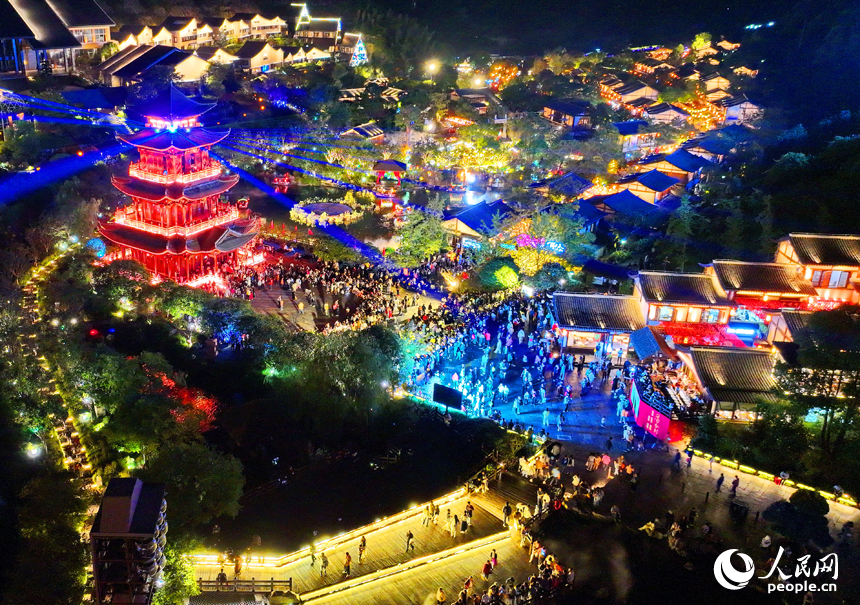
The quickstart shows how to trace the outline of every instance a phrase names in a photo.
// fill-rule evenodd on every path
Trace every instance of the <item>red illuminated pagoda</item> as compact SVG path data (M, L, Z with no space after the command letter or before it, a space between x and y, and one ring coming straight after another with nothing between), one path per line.
M130 164L128 176L113 177L113 185L131 198L130 203L118 210L112 218L98 226L102 236L120 248L115 258L137 260L159 278L195 285L216 279L223 269L252 263L255 241L260 229L260 221L221 197L237 183L239 176L223 173L221 164L210 156L210 148L228 136L229 130L215 131L201 128L198 117L215 105L194 102L172 85L169 89L146 104L142 111L147 120L145 128L133 134L119 134L117 138L134 146L139 151L140 161Z

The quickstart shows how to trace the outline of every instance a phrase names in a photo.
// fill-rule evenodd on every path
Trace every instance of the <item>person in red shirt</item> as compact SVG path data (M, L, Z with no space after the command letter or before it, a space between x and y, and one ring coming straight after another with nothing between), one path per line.
M481 573L483 579L488 581L490 575L492 571L492 564L490 560L487 560L485 564L483 565Z

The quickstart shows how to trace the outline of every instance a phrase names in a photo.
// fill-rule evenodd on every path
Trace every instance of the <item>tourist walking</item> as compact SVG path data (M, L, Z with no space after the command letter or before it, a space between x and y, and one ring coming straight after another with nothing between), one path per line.
M490 575L492 571L492 565L490 560L487 560L482 567L481 572L482 578L486 581L488 580Z
M719 493L723 484L725 480L725 477L723 473L721 473L719 478L717 479L716 484L715 493Z
M323 551L320 558L321 563L320 570L320 577L327 577L327 568L329 564L329 560Z
M509 519L512 512L512 509L508 501L502 509L503 515L503 525L507 527L509 523Z
M343 576L348 578L351 574L351 563L352 559L350 554L348 551L345 555L343 569Z
M411 547L413 553L415 548L414 541L414 536L410 529L406 534L406 552L408 553Z
M739 486L740 480L738 476L737 477L736 475L731 484L731 487L730 492L732 497L735 497L737 494L737 490Z
M362 535L358 548L358 563L362 565L364 555L367 547L366 537Z
M436 601L437 605L441 605L445 603L447 599L445 592L441 586L437 591L436 596Z
M621 523L621 516L620 509L617 504L611 507L610 512L614 521L617 523Z

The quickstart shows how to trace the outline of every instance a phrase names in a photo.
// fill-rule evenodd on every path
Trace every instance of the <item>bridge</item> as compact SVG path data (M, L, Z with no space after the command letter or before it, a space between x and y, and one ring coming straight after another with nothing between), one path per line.
M423 511L425 503L315 544L315 560L312 564L310 546L284 555L252 556L245 564L238 580L234 580L231 562L224 567L228 582L216 581L223 566L215 552L193 555L195 576L202 593L223 592L268 594L272 590L292 590L305 602L333 603L338 602L409 603L423 601L442 586L453 602L469 575L475 577L475 591L485 590L492 584L513 577L519 582L535 572L536 568L528 562L528 544L521 546L519 532L504 527L502 509L507 501L513 509L519 502L534 509L537 487L519 476L506 475L502 480L494 476L486 493L469 493L465 487L432 501L441 509L437 523L424 523ZM462 519L467 501L475 507L471 525L464 534L458 530L453 538L445 526L448 512ZM488 581L481 580L480 571L493 549L497 552L498 566ZM368 546L362 561L358 563L358 543L363 536ZM353 558L349 577L344 572L344 561L347 551ZM325 576L321 572L320 557L323 552L330 562ZM406 549L406 535L410 530L414 536L414 548Z

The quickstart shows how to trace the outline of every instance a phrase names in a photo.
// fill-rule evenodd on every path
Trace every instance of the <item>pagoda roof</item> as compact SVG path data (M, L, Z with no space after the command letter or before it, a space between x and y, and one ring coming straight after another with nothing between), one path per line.
M117 245L130 247L156 255L194 253L229 252L240 248L254 239L259 234L259 223L252 219L240 219L229 224L212 227L191 237L174 236L170 237L151 233L115 222L104 222L99 224L99 230L102 236Z
M189 98L172 83L169 88L159 94L154 98L145 102L145 105L136 109L143 115L169 121L180 120L192 117L196 117L214 107L215 103L200 103Z
M161 151L166 151L170 149L187 150L199 147L208 147L218 143L229 135L229 130L212 130L200 128L194 128L185 130L167 131L159 131L149 128L130 134L118 133L117 138L136 147Z
M239 181L239 176L235 174L221 175L218 179L209 180L188 186L177 183L172 183L167 185L126 177L112 177L112 184L121 192L132 197L155 202L164 200L175 201L183 199L192 201L206 198L215 195L219 195L231 189Z
M389 172L405 172L409 169L405 163L390 159L388 160L378 160L373 166L372 170L378 172L384 171Z

